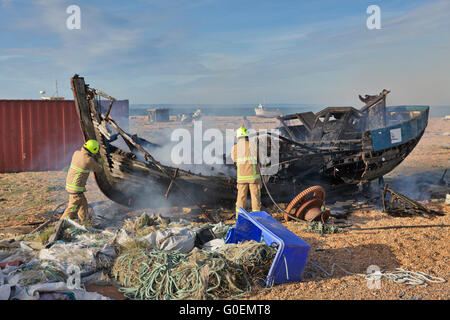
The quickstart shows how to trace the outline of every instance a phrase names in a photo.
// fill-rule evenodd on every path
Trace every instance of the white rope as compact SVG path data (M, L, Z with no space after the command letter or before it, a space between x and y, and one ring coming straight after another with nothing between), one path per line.
M417 272L405 270L401 268L396 268L392 271L384 270L372 273L365 274L359 273L354 273L346 270L338 264L334 263L332 264L330 273L328 272L316 262L310 260L309 262L315 267L330 277L333 276L336 267L343 271L345 273L351 275L356 275L364 277L367 280L381 280L383 277L391 280L397 283L405 283L414 286L418 285L422 285L426 286L430 283L444 283L448 280L442 278L429 275L423 272Z
M377 273L369 274L365 275L365 279L372 280L375 278L380 280L380 276L390 279L396 283L404 283L409 284L414 286L419 285L428 285L428 283L443 283L447 281L445 279L429 275L423 272L418 272L410 271L399 268L395 268L393 271L389 272L386 270L381 271L381 273Z

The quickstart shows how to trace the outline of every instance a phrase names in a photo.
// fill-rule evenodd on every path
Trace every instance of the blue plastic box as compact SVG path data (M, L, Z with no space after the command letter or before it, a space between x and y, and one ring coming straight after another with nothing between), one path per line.
M258 242L262 240L269 246L275 243L278 245L278 250L266 279L266 286L271 286L275 284L300 281L304 269L307 261L310 249L310 245L289 230L267 213L263 211L257 211L249 213L239 206L238 219L237 217L236 226L230 229L227 234L225 243L238 243L244 241L254 240Z

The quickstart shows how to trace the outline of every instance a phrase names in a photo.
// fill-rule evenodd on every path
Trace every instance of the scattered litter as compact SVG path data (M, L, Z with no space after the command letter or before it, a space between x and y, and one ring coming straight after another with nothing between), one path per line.
M329 224L316 221L314 221L309 223L308 228L305 230L308 232L312 232L322 234L330 234L341 233L345 231L340 228L332 224Z
M47 299L69 299L84 300L107 299L96 293L87 293L81 286L70 290L68 280L70 275L69 267L80 267L80 283L86 283L92 279L101 278L96 272L111 269L116 256L115 249L111 246L115 235L108 231L99 232L90 230L73 221L58 221L58 226L52 236L52 241L48 243L47 249L32 242L29 245L23 241L0 241L0 299L32 300ZM67 239L70 234L70 242L62 241L59 237Z
M148 235L140 238L140 240L146 242L150 248L165 251L172 251L176 250L182 253L187 253L191 251L194 247L196 237L196 233L186 228L177 228L168 228L163 231L157 231L149 233Z
M113 278L120 284L122 292L128 297L134 299L209 299L228 298L242 294L250 290L252 278L263 277L269 270L277 250L264 244L253 241L225 245L224 238L229 227L221 223L211 226L196 227L184 221L176 222L183 227L174 227L174 223L157 216L144 214L134 220L126 220L115 241L121 246L121 254L115 261L112 271ZM151 231L144 236L145 231Z
M83 288L74 289L67 286L67 275L57 267L38 260L35 260L27 264L24 264L18 267L8 267L0 271L0 300L6 300L10 299L17 300L23 300L58 299L67 299L63 295L54 293L60 293L69 294L72 300L103 300L107 298L95 293L86 292ZM41 296L44 292L45 296Z
M126 220L123 227L119 232L116 241L121 247L128 247L133 244L139 246L150 249L165 250L165 251L178 250L183 253L189 253L194 247L196 239L196 232L192 230L192 226L186 221L171 222L170 219L164 218L159 215L148 216L145 212L143 214L134 220L130 219Z
M104 300L109 298L98 293L86 291L85 285L99 281L119 286L119 290L129 299L227 299L239 297L251 291L252 287L290 281L296 277L302 261L293 261L292 257L278 252L283 247L291 247L288 232L280 223L264 212L249 214L241 211L235 227L222 223L198 225L182 219L175 221L160 215L143 214L134 219L127 219L120 229L100 230L83 226L73 220L58 221L55 228L46 229L52 232L45 246L38 242L0 241L0 299L39 300ZM354 273L333 262L330 273L311 259L309 264L331 277L336 268L349 275L358 275L370 280L385 278L397 283L403 283L415 286L446 282L444 278L434 277L422 272L413 272L401 269L385 270L375 274ZM327 234L344 232L338 225L314 221L309 223L306 231ZM386 187L385 192L390 192L394 199L410 206L415 210L423 210L422 205ZM75 266L80 269L80 282L76 287L70 286L70 268ZM270 238L270 232L289 242L277 242ZM281 274L287 279L275 280Z
M201 248L206 250L215 251L219 249L223 246L224 246L225 242L223 239L214 239L205 243Z
M2 241L0 244L0 263L7 264L14 261L19 260L25 261L30 259L34 257L33 249L23 241L17 242Z

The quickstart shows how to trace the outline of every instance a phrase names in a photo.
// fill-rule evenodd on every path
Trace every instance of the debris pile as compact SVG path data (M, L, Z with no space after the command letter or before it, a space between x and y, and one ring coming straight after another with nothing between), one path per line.
M187 221L182 219L176 222L171 222L169 218L164 218L159 215L148 215L144 213L135 220L129 219L126 220L122 228L119 232L115 242L117 244L119 251L129 250L131 248L143 248L161 250L177 250L183 253L188 253L195 247L196 232L199 228L192 225Z
M36 300L41 299L110 299L100 294L86 291L85 286L91 283L104 282L119 287L119 291L131 299L224 299L239 296L249 291L258 278L263 278L270 268L276 253L276 248L268 246L262 242L249 241L238 244L225 244L224 238L229 227L221 223L214 225L196 225L185 220L171 221L163 216L144 213L134 219L127 219L121 228L101 230L83 226L70 219L58 222L37 234L23 237L29 239L33 237L34 242L14 241L0 241L0 299Z
M144 299L214 299L227 298L244 293L251 287L247 276L241 267L228 260L221 254L215 251L208 251L195 248L190 254L184 254L177 251L148 251L142 250L126 253L117 259L113 269L114 275L121 285L124 293L131 298Z
M215 232L224 238L227 228L221 222L213 227L194 226L185 221L172 222L159 216L148 216L144 214L135 220L127 219L117 238L120 254L116 261L112 270L112 275L119 284L123 293L128 297L134 299L220 299L238 296L248 291L251 287L252 279L264 278L270 268L276 253L276 249L254 241L249 241L238 244L224 244L223 238L218 238Z
M130 298L137 299L221 299L235 297L251 289L252 279L263 278L270 268L276 253L276 249L254 241L249 241L238 244L228 244L216 251L212 251L195 248L189 253L185 254L178 251L168 251L137 249L123 253L115 262L112 273L121 286L121 291Z
M96 257L102 260L100 252L103 248L99 246L96 255L90 249L85 252L81 250L73 251L69 247L61 248L63 241L48 249L43 248L38 252L22 241L5 241L0 244L1 249L0 256L1 265L0 272L0 300L41 300L45 299L80 300L104 300L108 298L96 293L88 292L81 285L87 278L104 268L104 264L95 264ZM72 275L71 268L76 272L83 270L74 284L69 281ZM81 246L76 239L74 245Z
M229 260L242 267L245 272L252 278L265 280L277 251L275 247L256 242L252 240L244 243L234 244L230 243L225 245L217 251L221 253Z

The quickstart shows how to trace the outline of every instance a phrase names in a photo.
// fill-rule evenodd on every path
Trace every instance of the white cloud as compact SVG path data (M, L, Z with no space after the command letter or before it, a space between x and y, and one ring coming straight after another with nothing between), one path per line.
M15 20L16 32L29 32L45 39L41 44L4 49L0 53L0 82L7 87L5 94L19 85L37 93L44 79L53 87L55 78L65 83L60 91L71 97L67 79L75 73L86 76L87 81L111 94L130 99L136 103L168 102L177 103L252 103L264 97L273 102L351 104L358 104L357 94L376 93L385 88L393 90L389 98L398 103L450 104L450 93L443 87L449 83L450 1L438 1L426 4L407 12L382 14L382 29L369 31L365 26L365 10L360 16L348 17L296 26L224 31L212 33L192 32L195 27L179 24L177 18L183 15L186 6L208 6L210 1L201 0L189 4L183 0L177 4L151 1L157 7L153 10L134 17L111 14L89 2L81 2L82 30L68 30L65 23L68 15L65 10L72 1L38 0L29 14Z

